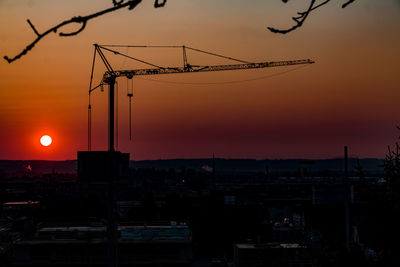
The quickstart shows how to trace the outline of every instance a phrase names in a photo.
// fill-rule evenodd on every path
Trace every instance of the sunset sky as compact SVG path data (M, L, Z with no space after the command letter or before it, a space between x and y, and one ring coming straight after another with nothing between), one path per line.
M185 45L254 62L312 58L317 63L301 68L297 66L266 69L140 77L134 78L133 141L129 142L127 83L122 77L119 81L119 150L130 153L133 160L152 159L212 157L241 158L329 158L341 156L344 145L348 145L351 157L384 157L388 145L395 142L400 133L395 126L400 124L400 0L358 0L343 10L340 5L346 0L333 0L310 15L303 27L286 35L272 34L266 27L288 28L292 25L292 16L308 7L309 0L289 1L288 5L279 0L169 0L164 8L153 9L153 1L145 0L134 10L123 9L89 21L85 30L77 36L62 37L52 34L40 41L34 49L19 60L10 64L3 60L3 56L13 57L36 37L25 20L29 18L40 33L72 16L87 15L112 6L112 0L0 0L0 159L34 159L53 160L76 159L76 150L87 150L87 120L88 90L94 43L106 44L159 45ZM97 91L93 94L93 150L107 150L107 87L105 92ZM164 66L182 66L181 50L121 48L120 52ZM188 52L190 64L228 64L232 62ZM106 53L115 69L145 67ZM105 69L99 60L96 64L94 84L98 84ZM42 147L39 142L41 136L46 134L53 138L52 146ZM77 25L66 27L65 31L78 29Z

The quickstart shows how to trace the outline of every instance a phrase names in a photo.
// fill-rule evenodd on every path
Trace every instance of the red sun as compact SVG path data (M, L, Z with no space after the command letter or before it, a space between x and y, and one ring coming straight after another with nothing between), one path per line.
M52 141L52 138L48 135L43 135L40 139L40 141L41 145L46 147L51 145Z

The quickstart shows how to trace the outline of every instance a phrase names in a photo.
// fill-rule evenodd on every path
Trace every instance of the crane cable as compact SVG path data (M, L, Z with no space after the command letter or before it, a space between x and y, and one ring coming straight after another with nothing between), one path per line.
M92 64L90 81L88 95L88 151L91 151L91 135L92 125L91 100L92 85L93 79L94 69L95 65L96 53L96 48L94 51L93 61Z
M129 98L129 139L131 142L132 138L132 106L133 88L133 79L125 79L127 80L127 95ZM129 88L129 80L131 81L131 88Z
M247 64L251 63L250 62L234 58L210 52L198 49L190 47L184 46L185 48L202 53L214 56L223 58L239 62Z
M126 45L101 45L99 47L115 54L115 55L119 55L145 64L158 68L163 69L166 67L162 67L130 56L125 54L118 51L107 48L105 47L131 48L129 47L150 48L178 48L187 49L205 54L206 54L222 58L247 64L251 63L250 62L239 59L234 58L222 55L207 51L182 45L183 46L136 46L130 45L132 46Z
M249 79L239 80L230 81L218 82L176 82L163 80L159 80L147 78L143 78L136 76L136 79L153 82L171 84L193 85L210 85L227 84L231 84L248 82L252 81L261 80L273 77L278 76L291 72L307 67L308 67L308 65L304 65L299 67L288 70L282 72L264 76Z
M165 68L148 62L137 58L132 57L118 51L106 48L107 47L99 46L101 48L110 52L114 53L115 55L119 55L136 61L149 65L153 67L160 68L158 69L163 69Z
M121 67L118 69L120 69L124 68L127 60L127 57L124 57ZM129 47L126 47L125 54L129 56Z

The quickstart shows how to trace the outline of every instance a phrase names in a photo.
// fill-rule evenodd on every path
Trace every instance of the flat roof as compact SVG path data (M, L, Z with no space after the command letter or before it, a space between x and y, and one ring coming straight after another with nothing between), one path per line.
M38 201L22 201L20 202L9 202L3 203L3 206L16 205L33 205L41 203Z
M241 244L235 244L235 248L236 247L240 249L255 249L276 248L307 248L307 246L298 244L299 243L269 243L257 244L243 243Z

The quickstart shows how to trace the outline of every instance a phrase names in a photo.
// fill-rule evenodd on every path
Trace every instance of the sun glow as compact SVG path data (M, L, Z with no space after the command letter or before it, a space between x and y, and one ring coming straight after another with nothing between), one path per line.
M40 142L42 146L46 146L46 147L51 145L52 141L52 138L49 136L47 135L45 135L40 138Z

